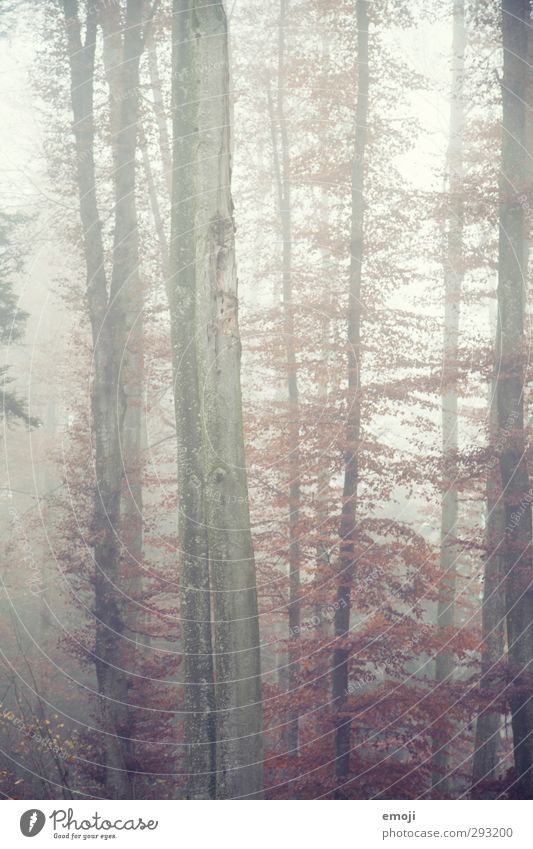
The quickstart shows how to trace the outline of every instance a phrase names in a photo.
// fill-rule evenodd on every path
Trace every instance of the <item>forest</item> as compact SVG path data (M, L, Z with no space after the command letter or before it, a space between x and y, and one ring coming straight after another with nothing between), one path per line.
M533 3L525 0L63 0L2 0L0 7L0 423L0 796L4 799L274 800L533 799L533 372L530 292L533 188Z

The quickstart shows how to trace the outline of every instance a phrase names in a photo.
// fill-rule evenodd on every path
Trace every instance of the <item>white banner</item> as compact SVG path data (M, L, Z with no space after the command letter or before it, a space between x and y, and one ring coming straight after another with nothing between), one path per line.
M6 801L2 808L2 845L7 848L32 845L36 848L68 844L126 847L195 847L207 849L211 846L233 849L297 849L326 849L340 840L346 849L372 849L376 847L444 847L508 847L512 849L529 849L533 844L531 835L533 804L528 801L447 801L401 802L388 801L302 802L274 801L266 803L258 801L212 802L202 801L83 801Z

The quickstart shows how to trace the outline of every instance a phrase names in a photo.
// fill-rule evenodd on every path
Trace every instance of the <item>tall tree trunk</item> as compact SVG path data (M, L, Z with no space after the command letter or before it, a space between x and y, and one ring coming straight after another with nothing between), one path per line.
M169 198L172 194L172 166L171 143L169 137L161 80L157 50L157 45L153 33L153 18L145 29L145 49L148 60L149 77L153 100L153 107L158 129L159 144L165 184Z
M206 506L210 566L214 596L217 723L217 796L222 797L259 797L262 792L262 722L259 632L255 568L250 525L244 445L240 375L241 344L239 334L233 210L231 191L231 152L227 21L222 1L205 6L195 1L193 18L195 33L196 67L200 72L199 108L196 117L201 146L193 164L196 180L195 250L198 301L197 330L201 350L200 354L205 456Z
M526 175L524 139L525 135L525 83L527 71L527 31L530 7L528 0L502 0L502 31L504 55L502 90L503 116L502 157L499 185L499 235L498 322L497 403L501 445L500 460L501 481L504 494L506 537L504 550L505 598L514 754L517 794L527 798L533 797L533 601L531 544L532 532L531 493L525 452L524 425L524 237L524 205L522 201Z
M289 596L288 619L289 641L287 685L289 696L297 688L299 676L298 652L301 618L300 589L300 553L299 530L301 492L299 435L300 427L300 411L297 366L294 339L295 328L292 283L292 235L290 157L288 126L285 111L285 90L287 86L285 30L287 26L288 0L280 0L280 14L278 26L278 72L277 101L275 110L269 91L269 104L274 160L282 243L282 299L288 410L288 493L289 499L288 522L289 578ZM298 754L299 742L299 721L298 710L291 709L286 736L286 744L289 755L294 756Z
M483 646L481 664L480 695L491 699L495 694L495 686L502 686L495 673L497 666L503 659L504 645L504 609L502 589L503 567L501 547L505 532L504 511L500 493L500 477L497 468L489 467L487 475L486 494L486 530L485 534L486 550L482 607L482 636ZM490 704L479 713L476 725L472 780L472 795L487 798L489 792L483 785L495 780L498 761L499 735L501 724L501 713ZM490 401L490 445L493 450L497 437L497 412L493 397L494 383Z
M71 92L80 208L87 270L87 299L92 330L94 371L91 390L95 453L96 488L93 523L95 574L95 616L96 622L95 663L101 709L105 792L111 798L131 797L129 738L128 678L121 665L122 641L124 626L120 581L120 538L123 471L121 456L124 422L128 407L127 390L121 368L127 340L127 321L125 305L136 290L137 268L137 231L134 192L135 185L136 97L126 98L121 102L121 118L117 141L119 165L115 170L115 225L112 280L108 287L97 201L94 161L94 131L93 98L96 33L96 6L88 4L85 43L82 42L77 0L63 0L71 78ZM126 16L124 86L134 93L138 87L138 66L141 47L142 0L128 0Z
M196 44L197 22L194 0L174 0L173 35L173 181L170 256L170 274L166 283L170 310L178 464L180 567L180 608L183 681L184 687L187 792L188 798L214 798L216 791L216 729L208 542L205 501L206 497L201 400L201 385L197 349L197 334L203 331L203 318L196 319L198 276L196 264L196 236L195 229L198 155L202 142L197 117L201 94L200 77L202 70Z
M169 248L160 204L154 177L147 140L143 125L141 121L139 128L140 132L139 139L140 146L142 150L143 168L145 176L145 182L150 204L155 230L159 245L161 266L165 280L167 279L169 271Z
M329 376L331 365L331 317L332 297L330 289L330 281L335 273L329 247L329 213L328 188L324 185L320 190L321 227L324 244L320 251L322 263L322 286L325 299L324 313L321 319L320 344L322 352L317 396L320 408L325 410L328 406L330 386ZM329 571L330 555L329 547L324 538L327 531L329 512L329 491L331 483L332 473L329 463L321 456L317 476L316 524L318 535L316 550L316 571L314 579L319 592ZM320 700L320 708L315 715L315 731L320 734L324 721L324 709L329 702L330 630L331 617L327 615L328 606L317 600L314 605L315 615L318 619L317 638L324 641L324 648L317 657L316 686ZM329 63L329 52L326 45L324 49L324 61Z
M158 146L166 194L164 198L160 197L157 190L143 121L140 122L140 136L139 140L142 153L146 184L156 233L160 247L161 265L166 280L168 276L169 264L169 247L161 208L166 206L166 199L172 199L172 153L165 110L159 66L156 41L154 37L154 20L160 4L154 1L151 8L151 13L144 29L144 50L148 60L149 77L153 100L153 107L158 129Z
M115 245L113 259L113 273L119 293L124 305L125 336L121 367L126 407L122 426L121 449L123 472L121 527L122 552L120 585L124 595L123 607L124 633L121 642L121 668L131 667L135 654L134 650L144 618L141 612L143 582L142 423L144 364L143 292L139 271L137 216L135 197L135 158L138 141L139 125L138 91L139 83L138 62L142 50L141 25L143 2L139 0L135 9L128 9L124 27L119 5L101 4L99 19L103 34L103 55L110 95L109 101L111 142L116 190ZM133 744L127 744L128 758L133 764L134 757ZM122 242L117 263L117 242ZM131 711L128 724L131 730L133 717Z
M216 748L216 787L211 783L207 790L220 798L262 795L262 727L259 636L255 569L249 519L240 384L240 344L237 316L237 293L231 177L227 25L222 3L209 5L174 0L174 177L169 298L171 312L179 457L181 569L181 608L186 692L189 714L189 762L206 762L210 770ZM210 616L210 588L214 596L214 643L216 678L216 731L213 724L214 714Z
M38 643L41 656L36 673L38 685L37 691L40 696L47 697L49 685L49 664L44 659L50 656L51 641L54 631L50 614L51 606L50 585L54 577L46 550L43 550L41 566L41 584L38 595L39 613L39 632ZM59 478L56 464L49 452L47 461L42 463L40 471L42 506L40 505L43 527L50 527L52 523L50 500L59 484ZM57 425L56 398L52 396L48 398L45 421L46 435L48 439L48 451L57 439Z
M364 178L368 115L369 77L369 62L368 5L367 0L357 0L356 8L358 81L355 123L355 141L352 168L351 207L351 231L347 341L348 377L347 412L343 496L340 530L340 546L334 626L337 643L333 656L332 697L336 713L335 734L335 773L340 788L349 775L350 759L350 719L343 714L348 691L350 652L346 645L350 630L351 592L354 578L357 495L359 476L358 455L361 425L360 412L360 375L361 293L364 223Z
M127 0L123 33L118 33L120 41L119 96L114 176L115 190L115 221L110 299L117 299L124 328L119 359L116 363L119 373L117 378L123 398L122 416L118 423L120 474L122 481L120 527L115 529L123 537L119 576L119 603L123 608L120 635L116 635L119 669L115 671L120 680L123 721L125 726L123 741L127 766L133 768L132 721L131 712L128 707L128 677L125 669L132 660L127 641L136 639L131 634L138 626L138 601L134 597L140 590L143 549L141 462L143 363L143 299L139 269L137 212L135 199L137 138L139 115L139 64L142 46L143 0ZM106 11L100 18L105 21Z
M443 490L441 505L440 579L437 618L437 627L445 633L454 626L457 561L459 554L457 543L458 493L457 487L458 415L457 372L461 290L463 281L463 229L464 215L463 182L464 84L464 55L466 43L464 0L453 0L452 81L450 109L449 142L447 160L449 195L449 208L444 279L445 316L444 321L442 394L441 399L442 432ZM450 754L447 736L437 729L433 730L432 784L438 795L446 797L450 792ZM435 684L438 689L453 679L454 656L444 648L436 655Z
M291 700L296 699L295 691L298 687L299 667L297 660L301 617L300 594L300 558L299 527L301 494L299 437L300 419L299 391L294 339L295 330L292 282L292 238L290 160L288 131L284 105L284 88L287 84L285 62L285 28L287 24L288 0L281 0L280 8L278 76L278 111L280 131L282 176L281 180L280 213L282 229L283 323L287 376L288 414L289 490L289 663L288 686ZM299 744L299 718L297 708L291 710L291 720L288 737L288 751L291 756L297 755Z

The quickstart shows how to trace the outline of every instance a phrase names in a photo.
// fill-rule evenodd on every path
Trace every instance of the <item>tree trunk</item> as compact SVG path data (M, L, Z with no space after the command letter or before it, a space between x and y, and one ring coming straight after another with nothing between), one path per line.
M142 150L143 168L145 176L145 184L149 199L155 230L159 245L161 267L165 280L168 278L169 268L169 248L156 186L146 136L142 122L139 124L139 143Z
M317 396L320 409L326 410L328 406L330 387L329 373L332 365L330 352L331 342L331 317L332 297L330 289L330 281L335 272L329 248L329 214L328 187L321 187L320 192L321 226L323 235L324 245L321 249L323 290L326 301L321 322L320 342L322 353ZM329 513L329 491L331 484L332 472L326 455L320 462L317 472L317 481L316 526L319 536L316 549L316 565L315 582L319 592L327 578L330 561L330 550L324 538L327 532ZM318 600L315 604L315 615L318 619L317 638L324 641L324 647L317 656L316 686L319 696L319 707L315 715L315 730L318 735L323 731L325 707L329 704L330 628L330 617L326 613L328 607ZM324 47L324 60L329 62L329 51Z
M214 798L216 791L216 725L211 623L210 583L205 500L206 496L201 401L201 384L197 352L197 334L202 331L202 319L196 320L197 277L195 229L197 179L195 173L201 140L197 118L200 93L199 76L202 70L196 48L196 20L193 0L175 0L173 23L173 181L170 262L170 274L167 284L170 311L178 462L180 566L180 604L182 663L184 687L187 793L189 798Z
M171 145L169 137L161 80L156 43L153 36L153 22L150 22L145 31L145 48L148 59L148 64L150 83L153 99L153 106L158 129L159 144L165 184L169 198L172 193L172 176Z
M442 392L441 401L442 433L443 491L441 505L440 579L437 618L437 625L444 635L454 626L457 561L460 553L457 544L458 493L457 487L458 413L457 381L460 304L463 279L463 226L464 216L463 183L464 81L464 56L466 41L464 10L464 0L453 0L452 79L449 140L447 160L449 188L449 209L444 279L445 316L444 323ZM432 785L439 796L445 797L450 794L450 754L447 736L437 728L432 732ZM443 687L453 679L454 655L444 649L437 653L435 671L435 687Z
M278 26L278 78L276 111L269 91L269 106L273 147L275 177L277 188L282 245L282 300L288 411L288 491L289 501L288 520L289 594L288 619L289 641L287 687L290 698L298 686L299 675L298 652L297 646L300 638L301 608L300 601L300 554L299 529L301 491L299 437L300 425L300 412L297 368L294 339L295 330L292 285L292 236L290 158L288 127L285 113L284 94L287 81L285 62L285 29L287 25L288 0L280 0L280 14ZM297 756L299 745L299 721L298 710L291 709L285 742L289 756ZM277 137L279 128L279 146Z
M198 310L197 328L200 350L202 409L204 428L207 527L215 613L215 652L217 719L217 796L222 797L259 797L262 792L262 720L259 634L255 567L251 536L244 446L240 376L241 343L239 335L233 211L231 192L231 152L227 21L222 1L208 6L194 3L196 67L201 72L197 117L199 138L201 142L193 167L196 179L195 239Z
M489 466L486 488L486 555L482 607L482 632L483 648L481 662L480 692L482 697L492 697L495 693L495 687L501 687L501 682L495 673L498 665L502 661L504 649L504 609L502 589L503 569L501 546L505 534L504 511L499 491L500 487L498 470ZM472 786L472 797L487 798L490 792L482 785L495 781L498 762L499 734L501 725L501 713L490 704L480 712L477 719L473 763ZM490 444L493 450L497 440L497 412L491 396L490 403Z
M139 80L138 65L142 47L140 24L142 17L142 0L128 9L125 31L119 6L102 6L99 18L103 33L103 54L110 95L109 105L111 142L116 188L115 245L113 257L113 278L123 304L125 332L121 379L125 397L125 412L122 426L121 449L123 472L121 529L122 548L120 582L123 592L123 613L124 631L121 643L121 666L124 670L133 665L136 645L143 622L142 605L143 571L142 414L143 404L144 360L143 293L139 272L137 213L135 199L135 163L139 126L138 92ZM134 762L133 744L126 744L129 762ZM130 712L128 724L131 733L133 717ZM121 246L117 258L117 245Z
M258 797L262 791L262 729L259 636L254 562L250 528L243 435L240 378L240 343L237 318L237 287L231 183L228 45L225 13L221 2L207 6L174 0L174 177L169 297L171 312L179 457L182 633L188 722L189 764L203 762L204 772L211 770L216 747L216 780L198 791L224 797ZM215 734L210 616L210 588L214 596L215 627L214 638L216 677L216 730Z
M299 437L300 423L299 394L294 338L295 330L292 285L292 242L291 195L289 145L287 123L284 108L284 87L287 83L284 64L285 54L285 32L288 2L281 0L279 32L278 107L280 128L282 176L280 203L280 213L282 225L283 329L285 337L288 405L289 497L289 664L288 684L290 699L295 699L299 680L298 647L301 617L300 600L300 558L299 527L301 494ZM288 753L293 756L298 754L299 740L299 718L297 708L291 710L291 720L288 737Z
M505 599L514 754L517 795L527 798L533 797L533 697L532 674L533 642L533 594L531 568L532 517L530 484L525 453L524 424L524 267L524 205L522 201L526 175L524 142L525 112L524 94L527 69L527 31L530 5L528 0L502 0L502 31L504 56L502 90L503 117L502 158L499 186L500 200L498 296L498 322L497 403L501 445L500 460L501 481L504 494L506 537L504 551Z
M131 798L129 745L128 679L121 662L124 620L120 587L120 540L123 469L121 455L128 401L121 365L127 342L127 319L125 306L137 290L137 231L134 192L135 184L136 96L121 101L121 116L117 139L118 165L115 170L115 226L112 280L108 288L97 200L94 161L94 131L93 96L96 35L96 7L89 3L85 41L82 45L77 0L63 0L71 75L71 97L74 121L79 197L87 272L87 299L92 330L94 371L91 390L95 459L96 483L93 524L95 575L95 615L96 623L95 662L101 710L105 792L111 798ZM126 16L124 86L127 91L136 92L138 85L138 66L141 47L142 0L128 0Z
M351 594L354 576L357 492L359 478L358 455L361 425L360 416L360 353L361 307L360 299L362 274L364 222L364 179L368 113L369 80L368 7L366 0L357 0L356 9L358 82L355 123L355 140L352 170L351 205L352 209L351 230L348 317L348 386L343 498L340 528L340 546L334 626L337 643L333 656L332 697L336 713L335 730L335 771L339 791L349 775L350 759L350 720L344 714L344 707L348 692L350 653L346 645L350 630Z

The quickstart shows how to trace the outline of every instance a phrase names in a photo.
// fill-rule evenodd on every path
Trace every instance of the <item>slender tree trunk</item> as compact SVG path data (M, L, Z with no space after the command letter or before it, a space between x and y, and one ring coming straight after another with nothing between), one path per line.
M335 730L335 774L340 786L347 779L350 769L350 719L343 713L348 690L350 653L346 644L350 631L351 593L354 578L357 496L359 476L358 455L361 425L360 414L360 375L361 293L364 223L364 174L368 116L369 67L368 3L364 0L357 0L356 9L358 85L357 89L355 142L352 169L351 203L352 207L348 315L348 386L343 498L340 528L340 551L338 564L337 591L334 625L337 644L333 656L332 696L336 713Z
M504 646L504 609L502 588L503 566L501 547L505 532L504 511L500 493L500 478L497 468L490 467L487 474L486 495L486 552L482 607L482 632L483 648L481 662L480 692L482 697L495 697L495 686L501 687L501 683L495 673L503 658ZM480 712L477 719L473 762L472 795L487 799L488 793L484 785L495 780L498 761L499 738L501 723L501 713L490 704ZM495 447L497 436L497 412L491 392L490 407L490 446Z
M94 347L94 372L92 386L92 408L95 443L96 487L93 522L95 571L95 601L96 635L95 663L101 703L102 743L104 762L104 785L107 796L127 799L129 786L128 776L121 736L126 730L123 710L127 686L117 666L117 635L122 632L123 624L115 589L118 577L119 555L116 533L120 515L121 476L118 468L119 446L117 412L122 409L122 399L118 383L117 353L114 339L119 338L121 321L116 301L107 314L108 295L100 221L97 206L93 148L94 134L93 111L94 58L96 38L95 8L90 6L87 19L85 45L81 41L77 4L74 0L63 0L71 73L71 93L76 144L78 183L87 270L87 293ZM114 400L118 409L111 409Z
M441 520L440 577L437 619L437 624L444 636L454 626L457 562L460 553L457 543L458 493L457 487L458 415L457 372L461 291L463 280L463 226L464 216L463 183L464 83L464 55L466 43L464 0L453 0L452 85L450 104L450 130L447 160L449 192L449 209L444 280L445 309L443 351L443 384L441 400L442 431L443 489L441 505ZM447 736L437 729L433 731L432 785L439 796L447 797L450 792L450 754ZM452 653L444 649L436 655L435 684L438 689L453 679L454 658Z
M267 88L267 100L269 112L273 157L273 165L277 189L278 205L281 221L281 214L283 191L277 128L278 122L271 90ZM277 644L276 659L278 674L278 684L280 691L285 694L290 694L289 673L289 653L284 636L279 635ZM283 752L289 752L291 747L289 739L293 723L289 720L281 726L281 744ZM275 309L280 304L280 295L278 281L276 280L273 285L272 300ZM281 403L285 396L285 391L281 380L277 389L277 396ZM299 628L291 635L291 627L289 623L289 639L299 638ZM282 779L288 778L287 770L282 770ZM289 607L290 605L290 587L289 589ZM299 608L292 607L293 612ZM288 254L290 264L290 250ZM284 246L285 242L282 236Z
M153 106L158 129L159 144L165 184L168 192L168 197L171 197L172 189L172 163L171 148L164 102L156 43L153 36L153 21L146 27L145 49L148 60L149 79L153 98Z
M319 376L318 395L319 406L323 409L327 409L330 389L329 374L331 363L330 349L331 343L331 326L330 311L332 304L331 300L330 281L334 272L329 248L325 245L321 248L322 270L322 287L326 299L325 314L322 318L320 342L322 350L321 372ZM316 524L319 536L316 549L316 569L315 582L321 588L329 570L330 553L323 537L326 533L329 515L329 495L332 473L328 462L321 458L317 474L317 491ZM315 605L315 615L318 619L317 636L327 647L318 656L316 673L317 679L316 687L318 691L321 705L326 706L329 702L330 630L331 617L326 616L327 607L319 601ZM320 194L321 224L324 243L328 242L329 232L329 208L327 187L321 187ZM322 729L324 718L324 712L322 708L315 713L315 729L318 734ZM324 59L329 61L329 52L324 48Z
M527 31L530 7L528 0L502 0L502 27L504 58L502 89L503 117L502 158L499 187L500 204L498 298L498 361L496 365L498 418L501 445L500 462L501 481L504 494L506 540L504 550L505 598L514 754L517 794L526 798L533 798L533 601L531 544L532 532L531 492L525 452L524 421L524 206L522 199L526 177L524 139L525 133L525 83L527 72Z
M158 146L167 198L172 200L172 153L165 110L158 58L156 41L154 37L154 16L160 3L156 2L152 6L152 14L144 29L144 51L148 60L149 78L153 101L153 107L158 130ZM140 146L142 151L143 163L151 210L154 220L154 224L160 248L161 262L165 279L168 275L169 263L169 247L161 207L161 200L154 179L154 175L143 122L140 121Z
M288 410L288 464L289 482L288 486L289 504L288 518L289 558L289 604L288 611L289 641L287 685L289 696L297 688L299 679L298 646L300 635L301 612L300 597L300 558L299 527L301 494L299 438L300 424L300 411L297 366L294 339L295 329L292 284L292 237L290 157L288 126L285 111L285 89L287 85L285 29L287 25L288 0L280 0L280 14L278 28L278 78L276 111L269 92L269 105L274 157L274 168L277 187L282 244L282 299ZM299 742L299 718L297 709L291 709L286 738L288 754L294 756L298 754Z
M195 171L201 143L197 112L201 94L199 78L202 71L196 49L197 24L194 0L175 0L173 23L173 183L170 254L170 273L167 284L170 311L178 460L180 567L180 607L183 681L184 687L187 792L188 798L213 798L216 793L216 726L211 624L210 580L205 500L206 496L201 401L201 385L197 349L197 334L202 331L202 319L196 320L197 281L195 220L197 183Z
M280 1L278 88L278 110L280 131L282 176L280 203L280 212L282 228L283 322L286 350L287 386L289 423L288 427L289 477L289 630L290 639L288 687L291 700L297 698L293 694L298 686L299 677L298 648L301 618L300 591L300 558L299 527L301 494L299 432L300 428L300 411L297 366L295 351L295 338L294 307L292 287L292 238L290 160L288 131L284 105L284 88L287 84L285 64L285 28L287 24L288 1ZM299 744L299 717L297 708L292 710L288 738L288 750L290 755L297 755Z
M135 183L136 97L126 98L121 102L121 117L117 141L118 165L115 169L115 226L112 279L109 287L106 274L95 180L93 96L96 35L96 7L89 3L84 44L82 40L76 0L63 0L71 78L71 91L80 207L87 271L87 297L93 340L92 414L93 418L96 484L93 524L95 570L95 617L96 623L95 662L101 710L105 792L111 798L131 797L129 738L128 678L121 665L124 621L120 588L121 574L119 533L121 528L123 477L121 453L128 402L121 365L127 343L127 319L125 305L136 290L137 259L137 233L134 193ZM126 89L134 92L138 86L138 65L141 47L142 0L128 0L124 48Z
M169 248L156 186L146 137L143 125L141 122L139 141L142 152L143 166L145 177L146 186L149 198L154 225L159 245L161 261L161 267L166 280L169 272Z
M45 658L50 656L51 639L54 631L50 614L50 607L51 598L50 585L55 577L46 550L43 550L41 566L41 584L38 595L39 613L39 641L40 655L37 670L38 687L36 689L40 696L47 697L49 685L49 666ZM42 500L40 510L44 527L50 527L52 522L49 498L53 497L53 493L60 483L56 465L49 453L47 460L41 465L41 494ZM56 401L53 396L48 398L45 422L46 436L49 448L56 443L57 437L57 426Z
M121 527L122 548L121 565L121 585L124 595L123 605L124 637L121 643L121 666L124 670L131 666L135 656L134 648L143 625L142 604L143 577L142 424L144 365L143 291L139 272L137 217L135 198L135 158L138 140L139 117L138 98L139 76L138 67L142 46L140 25L142 20L142 0L129 9L124 27L119 5L102 4L99 19L103 33L103 55L110 95L109 103L111 144L116 185L115 245L113 260L113 273L115 281L121 280L119 295L124 304L125 336L121 368L126 406L122 428L121 453L123 464L123 481ZM133 745L127 744L128 758L132 763L134 759ZM117 243L121 244L117 263ZM133 717L130 712L129 725L131 730Z
M124 334L121 355L119 380L124 398L123 416L119 432L122 483L120 529L122 540L122 550L119 581L124 591L119 603L123 606L123 629L118 647L122 677L124 702L128 703L128 685L125 670L131 662L139 619L139 595L142 585L143 540L141 465L143 365L143 298L139 267L137 210L135 197L137 136L139 119L139 63L142 47L143 0L128 0L123 31L120 21L118 30L111 28L111 34L117 38L120 60L119 68L115 68L118 75L117 102L112 105L111 114L117 114L115 169L115 219L112 272L110 296L120 303L124 324ZM133 745L127 736L132 734L132 712L125 706L127 733L123 740L128 766L133 767L134 758ZM107 8L101 17L103 23L107 15Z

